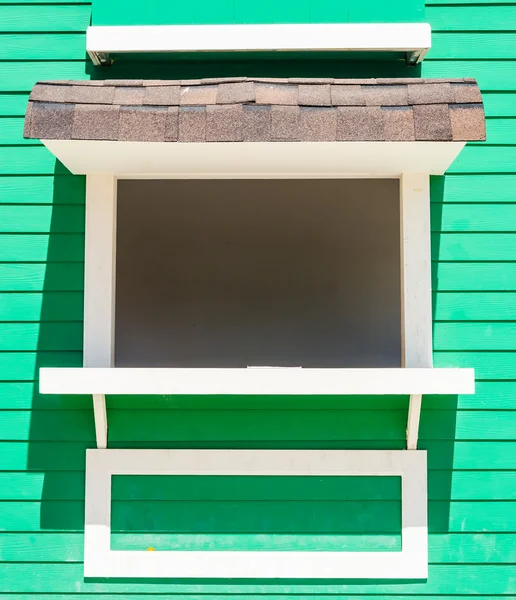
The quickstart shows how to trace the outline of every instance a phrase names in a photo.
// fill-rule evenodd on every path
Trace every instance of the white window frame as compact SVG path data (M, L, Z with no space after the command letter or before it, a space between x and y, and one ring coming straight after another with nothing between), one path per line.
M86 224L84 330L84 368L114 368L114 340L116 277L117 176L104 174L86 175ZM397 177L400 182L401 303L402 311L401 333L402 341L401 368L432 368L431 252L430 247L430 192L429 175L409 173ZM407 429L407 448L416 449L422 393L411 393ZM93 394L98 448L107 448L107 418L104 394Z
M152 578L305 578L426 579L428 569L427 494L426 451L313 450L87 450L86 481L85 563L84 568L85 577ZM299 551L123 551L110 549L111 523L111 483L113 475L125 475L318 476L401 476L402 532L402 550L393 552Z

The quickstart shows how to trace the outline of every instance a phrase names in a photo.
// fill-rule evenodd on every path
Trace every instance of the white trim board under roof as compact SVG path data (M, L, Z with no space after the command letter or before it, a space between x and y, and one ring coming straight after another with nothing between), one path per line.
M328 23L324 24L231 24L209 25L155 25L133 26L90 26L87 30L86 45L88 54L96 65L109 63L109 54L138 53L221 52L264 52L295 51L318 52L322 51L337 52L405 52L408 64L415 64L421 61L431 47L431 26L427 23Z
M431 175L443 175L465 146L465 142L236 142L187 143L75 140L43 140L44 145L74 174L112 174L124 178L150 178L154 179L173 178L293 178L398 177L405 173L427 173Z

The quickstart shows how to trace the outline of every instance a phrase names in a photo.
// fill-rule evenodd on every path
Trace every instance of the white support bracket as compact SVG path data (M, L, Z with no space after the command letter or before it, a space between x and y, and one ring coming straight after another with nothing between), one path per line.
M107 449L107 435L108 427L105 394L93 394L93 404L95 428L97 447L99 449Z
M407 442L407 450L416 450L417 448L420 417L422 400L422 394L410 394L409 404L407 426L406 432Z

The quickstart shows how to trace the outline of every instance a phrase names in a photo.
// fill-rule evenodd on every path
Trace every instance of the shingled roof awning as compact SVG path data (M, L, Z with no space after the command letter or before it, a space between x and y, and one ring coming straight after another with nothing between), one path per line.
M103 81L51 81L37 83L30 96L25 125L25 138L39 138L74 173L108 172L123 175L182 174L277 173L376 173L393 174L405 172L444 173L467 141L485 140L485 119L480 91L474 79L377 79L357 80L335 79L265 79L232 78L172 81L119 80Z

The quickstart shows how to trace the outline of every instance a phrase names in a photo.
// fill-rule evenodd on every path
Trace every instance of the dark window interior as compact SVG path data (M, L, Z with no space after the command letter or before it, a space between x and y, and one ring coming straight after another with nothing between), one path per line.
M296 366L311 367L400 367L401 355L399 184L397 180L122 180L118 185L115 366L196 367Z

